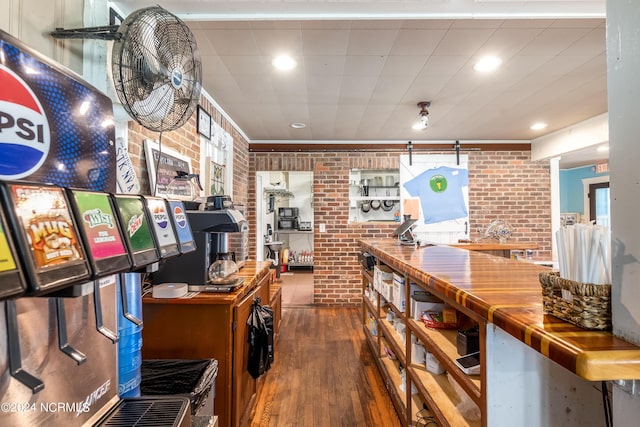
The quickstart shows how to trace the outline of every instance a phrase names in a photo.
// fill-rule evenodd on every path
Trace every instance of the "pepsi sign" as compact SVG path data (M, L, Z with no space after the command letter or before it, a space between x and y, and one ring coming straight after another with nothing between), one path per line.
M181 228L185 228L187 225L187 219L186 214L182 206L176 205L173 209L173 213L175 221L177 227Z
M65 187L85 188L97 191L116 192L115 151L115 129L113 123L113 107L110 99L69 70L27 47L20 41L0 29L0 123L0 180L15 180L22 179L36 182L51 183Z
M33 173L44 163L49 152L50 144L50 136L49 123L39 100L28 85L17 75L0 63L0 79L3 89L0 93L0 143L2 147L2 161L0 165L0 178L5 180L20 179Z

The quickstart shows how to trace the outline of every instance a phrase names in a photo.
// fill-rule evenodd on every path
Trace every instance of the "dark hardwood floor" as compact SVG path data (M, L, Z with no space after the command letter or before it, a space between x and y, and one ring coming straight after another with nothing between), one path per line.
M264 381L257 399L251 426L303 426L326 427L345 426L400 426L399 421L363 335L360 309L350 308L283 307L280 337L277 342L275 363L260 381Z

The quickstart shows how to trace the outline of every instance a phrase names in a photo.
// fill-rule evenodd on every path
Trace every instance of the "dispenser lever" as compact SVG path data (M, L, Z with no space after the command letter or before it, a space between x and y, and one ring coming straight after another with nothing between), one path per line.
M120 280L122 305L123 312L123 316L133 323L137 326L141 326L143 323L143 321L134 316L129 310L128 298L127 296L125 282L124 280Z
M58 329L58 342L60 350L75 361L79 365L87 361L86 355L74 348L68 343L66 315L63 298L55 298L56 306Z
M100 288L99 280L94 280L94 308L96 320L96 327L98 331L103 335L109 339L114 343L118 342L119 337L111 330L104 326L103 322L102 309L101 299Z
M44 382L23 370L21 363L22 363L17 318L17 313L15 301L11 299L6 301L5 308L5 313L7 328L8 354L10 373L12 377L31 389L34 395L44 389Z

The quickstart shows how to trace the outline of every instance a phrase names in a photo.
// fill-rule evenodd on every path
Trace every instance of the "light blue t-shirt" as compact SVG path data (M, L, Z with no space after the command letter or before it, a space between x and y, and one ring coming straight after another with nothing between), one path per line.
M464 199L462 188L468 185L468 170L443 166L434 169L430 169L422 173L404 184L404 187L412 197L419 197L424 217L425 224L433 223L460 218L466 217L468 214Z

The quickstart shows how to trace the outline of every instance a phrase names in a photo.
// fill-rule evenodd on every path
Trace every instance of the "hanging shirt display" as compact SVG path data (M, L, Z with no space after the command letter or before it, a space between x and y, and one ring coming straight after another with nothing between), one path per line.
M404 187L412 197L419 197L424 217L424 223L428 224L465 217L468 215L463 193L462 188L468 185L468 170L464 169L441 166L434 169L430 169L422 173L404 184Z

